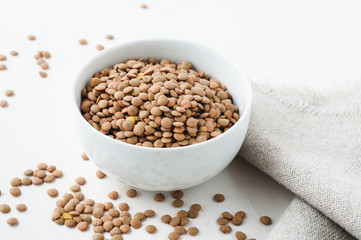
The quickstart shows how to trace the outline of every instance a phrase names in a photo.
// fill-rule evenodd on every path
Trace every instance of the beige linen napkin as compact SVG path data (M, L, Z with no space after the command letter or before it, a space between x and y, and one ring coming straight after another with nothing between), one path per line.
M295 90L276 88L263 83L253 83L254 97L250 124L246 139L240 153L247 160L293 192L298 196L293 201L280 220L268 236L266 240L293 239L321 240L350 239L361 238L361 87L356 87L347 91L324 94L318 94L310 90Z

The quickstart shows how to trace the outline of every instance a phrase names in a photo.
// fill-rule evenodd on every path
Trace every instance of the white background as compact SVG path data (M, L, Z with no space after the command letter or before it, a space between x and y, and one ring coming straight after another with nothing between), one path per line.
M166 202L157 203L152 200L154 193L141 191L138 198L130 199L125 196L126 186L110 179L99 180L95 176L96 167L92 163L81 160L80 155L82 151L75 135L69 110L70 87L75 75L84 62L96 54L95 44L102 44L106 47L134 39L152 37L165 37L191 40L212 46L223 52L240 65L251 80L263 80L275 83L325 89L346 85L359 81L361 73L361 16L359 12L361 5L359 0L277 0L273 1L265 0L220 1L212 0L161 0L47 1L43 0L21 1L10 1L0 0L0 52L8 56L7 64L8 70L0 72L0 99L7 99L9 107L0 110L0 151L1 155L0 176L0 203L9 203L13 210L8 214L0 214L0 240L23 239L91 239L92 230L85 233L59 226L49 220L56 201L46 195L47 188L56 187L63 195L77 176L84 176L89 182L82 188L87 198L93 198L97 201L108 201L107 192L118 189L122 197L113 203L128 202L133 213L151 208L157 212L157 216L144 222L142 228L124 236L125 240L140 239L165 239L172 228L159 221L160 216L167 213L174 215L178 209L172 208L169 193ZM199 218L192 220L190 225L199 227L200 233L196 239L234 239L235 230L242 230L250 237L263 240L272 227L262 226L258 221L259 216L268 215L276 222L291 200L292 194L253 167L238 158L221 174L204 184L185 191L185 208L196 202L201 203L203 207ZM40 162L55 164L64 172L64 177L53 183L40 186L21 187L23 196L15 198L8 193L10 178L22 175L23 170L34 167ZM215 220L225 210L233 212L244 209L248 215L242 226L233 228L232 235L220 234ZM53 56L49 61L48 78L42 79L38 73L40 69L32 56L39 50L49 50ZM215 203L210 199L217 191L226 194L226 201L220 204ZM156 235L149 235L143 230L146 224L155 224L159 229ZM9 227L5 221L13 215L21 221L17 227ZM28 204L28 212L20 213L15 210L15 205L21 202ZM13 89L16 96L9 98L4 96L5 89ZM90 43L86 46L80 46L77 41L85 37ZM38 39L32 42L27 40L28 34L34 34ZM19 56L11 57L8 53L12 50L19 50ZM110 41L104 37L108 34L114 35L115 39ZM149 8L145 10L140 8L141 3L147 4ZM183 235L181 239L195 239Z

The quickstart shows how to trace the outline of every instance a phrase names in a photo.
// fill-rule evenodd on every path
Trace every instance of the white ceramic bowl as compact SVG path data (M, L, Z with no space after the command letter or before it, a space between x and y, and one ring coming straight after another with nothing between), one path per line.
M252 95L251 85L241 70L232 62L218 52L198 44L176 40L153 39L128 42L105 50L101 52L93 58L81 69L73 87L73 110L76 128L85 152L88 156L99 168L123 182L131 186L146 190L159 191L167 191L188 188L204 182L216 175L230 163L239 150L244 140L247 130L250 116ZM132 145L111 138L99 132L84 119L80 112L81 90L88 82L94 73L130 58L147 58L151 56L158 59L167 58L177 63L186 60L190 61L195 69L206 73L226 85L233 98L234 103L241 109L241 116L237 123L226 132L217 137L195 145L173 148L151 148Z

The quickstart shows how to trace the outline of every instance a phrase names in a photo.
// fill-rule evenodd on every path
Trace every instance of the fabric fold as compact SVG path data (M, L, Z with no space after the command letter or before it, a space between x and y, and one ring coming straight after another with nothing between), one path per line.
M309 221L303 221L302 225L307 223L324 228L318 230L325 235L319 235L317 239L339 239L335 229L342 228L355 237L361 239L361 95L361 88L356 87L344 92L340 91L326 94L319 94L309 90L300 90L278 89L263 83L253 83L254 95L250 124L246 139L240 152L241 156L296 194L304 201L297 199L288 211L287 216L294 216L302 205L311 216L316 215L319 220L319 224ZM314 227L310 225L304 227L304 234ZM330 238L329 233L335 233L334 238ZM333 226L332 221L338 224L340 226ZM294 229L298 234L300 229ZM309 211L314 208L318 210ZM295 237L293 239L304 239ZM307 206L307 203L313 206Z

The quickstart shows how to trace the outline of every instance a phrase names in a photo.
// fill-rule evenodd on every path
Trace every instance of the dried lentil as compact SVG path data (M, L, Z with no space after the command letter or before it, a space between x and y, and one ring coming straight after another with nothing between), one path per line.
M129 189L128 191L127 189L126 195L131 198L135 197L137 195L137 191L134 189Z
M0 70L6 70L7 68L5 64L0 64Z
M118 198L118 192L114 191L111 191L108 195L109 198L113 200L117 200Z
M82 159L87 161L88 160L89 160L88 156L83 152L81 155Z
M43 71L39 71L39 73L42 78L46 78L47 77L47 73Z
M98 178L102 179L106 177L106 174L101 171L102 170L97 170L96 175Z
M28 40L32 41L36 39L37 38L33 35L29 35L28 38Z
M225 199L224 195L222 194L215 194L213 198L216 202L223 202Z
M237 239L238 240L245 240L246 239L246 235L242 232L241 231L237 231L235 234L235 235Z
M199 231L198 228L194 227L189 227L187 231L189 235L193 236L197 235Z
M9 191L11 195L15 196L16 197L20 196L21 195L21 191L20 188L16 187L12 187Z
M173 201L172 204L173 206L177 208L182 207L184 203L183 200L179 199L177 199Z
M232 230L232 228L228 225L221 225L219 228L220 231L226 234L230 233Z
M260 222L265 225L271 225L272 223L272 219L270 217L266 216L262 216L260 219Z
M14 226L18 224L18 219L13 217L11 219L10 217L7 221L7 224L12 225L10 226Z
M152 234L152 233L156 232L157 228L153 225L147 225L145 229L146 229L147 232Z
M16 205L16 209L21 212L23 212L27 210L27 206L25 204L21 203Z
M80 185L84 185L86 183L86 179L83 177L79 177L75 179L75 182Z
M9 213L11 210L10 206L7 204L1 204L0 207L0 212L5 213Z
M177 190L173 192L172 195L173 198L178 199L183 198L184 194L183 191L179 190Z
M158 202L164 201L165 199L165 198L164 194L160 193L158 193L154 196L154 200Z
M79 42L81 45L87 45L88 43L86 39L80 39Z
M99 44L95 47L100 51L104 49L104 46Z
M9 89L5 91L5 95L9 97L14 95L14 91L10 89Z

